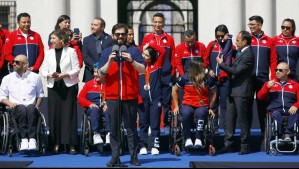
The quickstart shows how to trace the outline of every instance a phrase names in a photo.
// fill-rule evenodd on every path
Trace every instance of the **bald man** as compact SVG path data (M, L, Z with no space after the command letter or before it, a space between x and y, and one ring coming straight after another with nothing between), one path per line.
M41 79L39 75L35 73L28 70L28 58L24 55L19 55L14 58L13 63L13 68L14 72L5 76L3 79L0 89L0 98L1 102L8 108L8 112L15 118L19 128L21 141L20 150L37 150L36 139L36 131L38 116L38 110L44 96L44 93Z
M258 93L258 99L265 100L269 102L267 109L268 112L272 112L271 117L277 121L279 137L283 136L281 137L286 141L291 141L291 135L294 131L293 130L293 126L298 119L299 97L299 84L288 77L290 73L289 65L285 62L280 62L277 66L275 70L276 74L276 78L265 83L262 88ZM286 129L282 129L283 116L288 116L288 125Z

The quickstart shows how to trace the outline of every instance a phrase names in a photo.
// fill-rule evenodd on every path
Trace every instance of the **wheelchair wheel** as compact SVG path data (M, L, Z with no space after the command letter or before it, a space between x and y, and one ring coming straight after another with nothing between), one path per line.
M11 157L12 157L13 149L12 145L11 147L10 145L8 148L8 156Z
M1 146L0 149L1 147L0 151L1 151L0 153L5 154L7 149L9 133L9 121L7 112L5 112L1 114L0 121L1 119L0 123L1 127L0 125L0 139L1 143L0 141Z
M209 146L209 154L210 156L214 156L216 153L215 147L211 144Z
M180 151L181 153L180 146L176 144L174 147L174 151L173 149L175 155L178 156L180 156Z
M85 152L86 142L86 133L85 135L86 131L86 124L87 118L86 120L86 115L83 114L82 116L84 117L82 118L83 120L81 123L81 131L80 140L81 146L80 145L80 150L83 154Z
M174 123L174 115L171 115L170 128L169 137L168 135L169 139L169 152L173 154L174 152L173 146L174 142L175 141L173 141L175 136L174 135L174 126L175 128Z
M89 155L89 147L85 147L84 150L84 154L87 158Z
M272 129L271 125L272 127L271 120L271 116L272 115L268 114L266 116L266 128L264 136L264 141L266 154L269 154L270 152L270 143L272 136L273 132Z
M269 154L273 156L275 156L277 154L277 150L272 148L271 150L270 148Z

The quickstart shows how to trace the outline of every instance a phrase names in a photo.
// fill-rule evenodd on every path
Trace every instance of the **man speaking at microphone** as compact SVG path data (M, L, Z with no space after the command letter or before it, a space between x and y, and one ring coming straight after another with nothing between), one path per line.
M112 152L112 159L107 163L107 167L112 167L120 164L120 144L121 140L119 140L120 121L118 116L119 108L124 121L124 126L127 131L128 146L131 157L130 162L132 165L139 166L140 162L137 157L136 149L138 141L137 138L137 126L136 122L137 118L138 96L138 72L145 72L144 60L140 51L136 46L125 46L126 45L128 29L126 25L122 24L115 24L112 29L112 38L116 44L113 47L107 48L103 51L99 63L99 76L105 76L106 80L106 102L109 109L109 118L111 127L110 136L110 144ZM120 100L121 107L120 108L118 100ZM127 47L127 51L123 50Z

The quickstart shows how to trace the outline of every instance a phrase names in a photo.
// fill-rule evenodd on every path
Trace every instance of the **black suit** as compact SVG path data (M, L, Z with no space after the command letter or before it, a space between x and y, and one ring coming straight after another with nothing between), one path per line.
M94 78L93 73L94 64L98 62L100 58L100 53L99 55L97 51L96 40L97 42L95 35L91 34L83 39L83 44L82 51L83 59L85 66L84 74L82 82L86 82ZM101 45L102 51L106 48L107 48L113 45L114 43L111 37L111 36L104 32L101 38Z
M227 110L226 119L225 134L224 143L226 147L231 147L233 142L233 137L235 130L237 117L238 117L241 129L241 149L249 149L250 126L252 115L252 108L251 110L253 95L253 89L251 76L254 66L254 57L253 52L251 46L243 50L236 58L231 66L226 65L225 63L220 63L219 67L230 75L230 79L229 94L227 102Z

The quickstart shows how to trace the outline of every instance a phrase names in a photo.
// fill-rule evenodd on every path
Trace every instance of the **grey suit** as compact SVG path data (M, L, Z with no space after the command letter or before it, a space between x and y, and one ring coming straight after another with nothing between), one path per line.
M253 97L253 89L251 76L254 66L254 55L251 46L250 46L242 52L240 54L234 61L231 66L224 64L226 63L222 63L218 66L230 75L230 79L229 94L227 102L226 127L225 125L225 146L228 147L232 146L233 141L233 137L235 130L237 116L239 119L241 130L241 149L249 149L250 126L252 115L252 109L251 109Z

